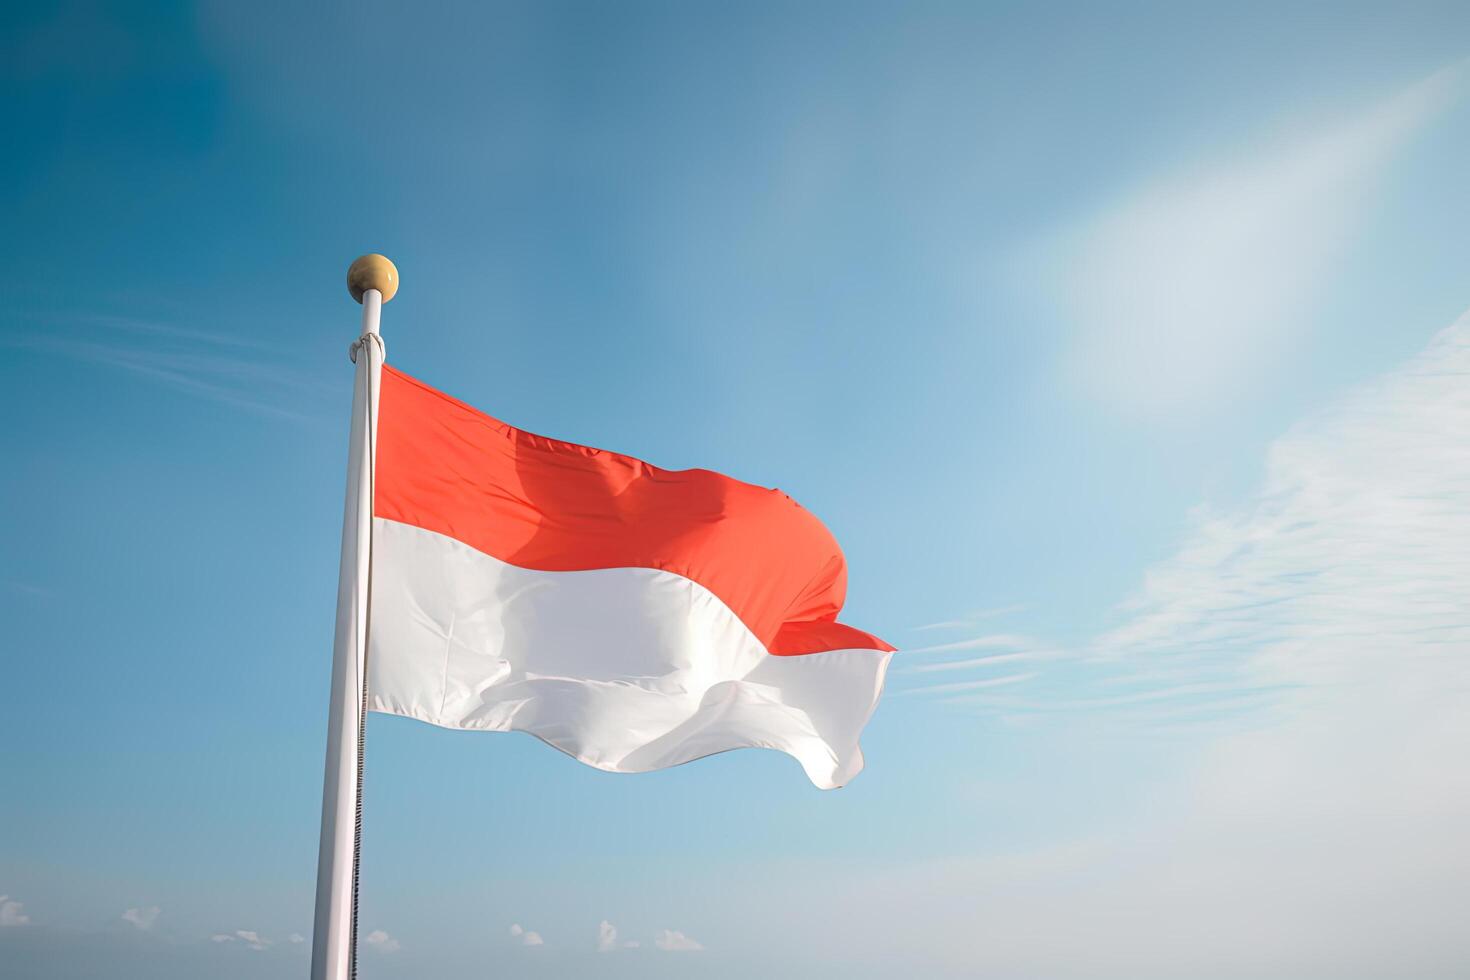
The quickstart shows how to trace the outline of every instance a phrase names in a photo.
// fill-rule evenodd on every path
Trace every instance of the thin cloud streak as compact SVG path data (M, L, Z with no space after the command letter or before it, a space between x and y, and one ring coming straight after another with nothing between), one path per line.
M109 314L87 313L77 313L64 316L52 315L41 315L34 318L46 320L63 330L71 325L93 326L110 330L137 333L157 337L189 341L216 347L232 347L270 353L273 349L268 345L251 337L234 334L209 332L160 322Z
M1040 675L1035 672L1031 672L979 680L948 683L908 689L891 693L889 697L896 697L918 695L930 695L960 691L974 690L1007 686L1027 681Z
M1151 689L1116 696L1066 699L1055 698L1007 698L985 697L948 699L953 703L978 704L1010 712L1071 713L1108 710L1118 707L1219 695L1221 700L1237 704L1248 698L1253 705L1259 703L1259 697L1277 693L1281 688L1263 688L1255 691L1243 690L1235 684L1220 682L1212 683L1182 684L1172 687ZM954 689L961 689L966 685L955 685ZM973 686L978 687L988 686L982 683Z
M1028 637L1009 634L992 634L971 639L904 650L903 654L907 656L954 651L989 648L1018 649L1026 648L1034 645L1035 641Z
M0 346L116 369L183 393L256 414L300 422L320 422L320 418L297 408L321 393L319 384L271 356L269 347L229 335L98 314L83 314L72 317L54 317L58 325L43 333L20 334L0 339Z
M927 631L953 629L967 629L972 628L981 621L1011 615L1025 610L1029 607L1025 604L1013 604L1005 606L983 609L959 619L945 620L912 627L913 631Z
M1003 663L1036 659L1038 654L1027 652L1003 654L932 664L922 664L904 669L903 673L909 674L952 671L985 667Z

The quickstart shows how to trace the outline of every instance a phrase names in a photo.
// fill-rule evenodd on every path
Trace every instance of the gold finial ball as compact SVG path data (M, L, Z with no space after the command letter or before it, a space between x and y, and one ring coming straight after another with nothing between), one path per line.
M376 289L381 293L383 303L390 301L396 293L399 283L398 271L392 262L381 254L373 253L358 257L349 268L347 276L348 289L354 299L361 303L365 290Z

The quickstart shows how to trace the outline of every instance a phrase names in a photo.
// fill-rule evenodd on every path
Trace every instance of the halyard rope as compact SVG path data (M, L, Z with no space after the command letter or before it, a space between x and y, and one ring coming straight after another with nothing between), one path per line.
M361 693L357 721L357 760L352 868L349 978L357 980L359 880L362 828L365 728L368 700L366 668L371 626L373 563L373 547L372 503L375 499L375 476L377 404L377 379L370 359L367 369L366 397L368 448L367 458L369 507L367 597L362 640L362 657L360 663L354 656L354 666L359 669L358 686ZM370 340L376 344L381 364L386 360L385 344L377 333L365 333L349 346L349 356L353 363L357 362L358 351Z

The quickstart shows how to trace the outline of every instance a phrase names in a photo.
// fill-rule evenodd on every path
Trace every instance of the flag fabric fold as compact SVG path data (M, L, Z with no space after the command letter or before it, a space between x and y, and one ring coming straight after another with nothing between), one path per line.
M846 565L834 538L819 521L784 494L704 470L666 471L631 457L537 436L498 421L386 365L382 373L376 455L368 688L370 708L455 729L528 732L590 766L617 772L651 771L739 747L770 747L794 756L817 787L840 787L862 769L859 734L876 705L893 648L875 636L837 622L846 592Z

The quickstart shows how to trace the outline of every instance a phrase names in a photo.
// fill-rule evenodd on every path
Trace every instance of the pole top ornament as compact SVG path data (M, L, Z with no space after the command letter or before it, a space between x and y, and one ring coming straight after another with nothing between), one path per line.
M381 293L383 303L390 301L396 293L399 283L399 274L394 264L382 254L372 253L361 256L352 263L347 273L347 283L349 291L354 299L360 303L366 290L375 289Z

